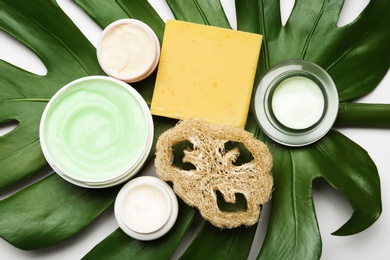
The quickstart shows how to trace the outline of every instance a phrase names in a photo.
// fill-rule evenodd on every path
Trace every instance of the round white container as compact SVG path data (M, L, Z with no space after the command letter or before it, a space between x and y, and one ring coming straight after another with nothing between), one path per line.
M131 180L121 189L116 198L114 209L116 219L121 229L130 236L138 240L154 240L166 234L172 227L177 219L178 211L178 202L175 194L169 185L157 177L147 176L143 176Z
M146 103L140 94L129 85L119 80L104 76L89 76L72 81L59 90L51 99L44 110L40 124L40 142L44 156L53 169L64 179L78 186L90 188L103 188L113 186L125 182L137 173L144 163L151 149L154 132L152 116Z
M146 78L156 69L160 55L160 43L155 33L147 24L135 19L126 18L118 20L108 25L103 31L99 39L97 47L97 56L99 64L106 74L117 79L130 83L139 81Z
M258 123L263 131L272 139L279 143L289 146L301 146L310 144L322 138L332 127L337 117L339 102L337 89L332 79L326 71L314 63L303 60L287 60L277 64L267 71L260 80L254 92L253 101L254 112Z

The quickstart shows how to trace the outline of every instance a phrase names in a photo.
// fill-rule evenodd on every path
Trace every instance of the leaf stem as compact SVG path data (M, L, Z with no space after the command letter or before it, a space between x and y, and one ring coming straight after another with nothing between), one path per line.
M339 108L338 115L336 119L335 125L347 125L351 126L356 125L364 125L380 127L390 127L390 104L376 104L358 103L340 102Z

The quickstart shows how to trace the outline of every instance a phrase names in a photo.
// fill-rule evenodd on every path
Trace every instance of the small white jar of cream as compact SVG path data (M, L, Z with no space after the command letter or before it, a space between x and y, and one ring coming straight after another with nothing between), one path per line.
M178 211L178 202L175 194L169 185L157 177L147 176L142 176L131 180L121 189L116 198L114 209L116 219L121 229L130 236L138 240L154 240L166 234L172 227L177 219Z
M290 146L301 146L310 144L318 140L326 134L332 127L337 115L339 102L337 89L333 81L326 71L316 64L302 60L288 60L277 64L264 74L260 80L254 93L253 102L254 110L257 121L264 132L272 139L282 144Z
M151 149L154 134L153 121L148 106L140 94L126 83L106 76L88 76L71 82L59 90L51 99L44 110L40 124L40 142L44 156L53 169L66 180L79 186L91 188L101 188L113 186L124 182L136 174L143 165Z
M160 43L155 33L147 24L135 19L120 19L107 26L103 31L98 42L97 49L97 56L99 64L106 74L112 77L129 83L139 81L146 78L155 70L159 60L160 54Z

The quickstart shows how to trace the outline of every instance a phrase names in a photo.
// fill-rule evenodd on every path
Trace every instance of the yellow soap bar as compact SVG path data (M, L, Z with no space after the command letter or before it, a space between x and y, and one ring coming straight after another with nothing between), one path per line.
M201 118L216 123L221 123L237 127L244 127L246 122L262 40L262 35L174 20L168 20L166 24L156 82L151 105L151 114L178 119Z

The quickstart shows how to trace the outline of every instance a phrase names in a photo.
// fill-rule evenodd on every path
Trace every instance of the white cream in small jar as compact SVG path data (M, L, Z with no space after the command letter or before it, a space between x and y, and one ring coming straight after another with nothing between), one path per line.
M178 202L175 194L168 184L156 177L148 176L143 176L131 180L121 189L117 196L115 203L115 217L120 227L125 233L134 238L140 240L154 240L166 234L171 229L175 222L178 214Z
M155 33L147 24L135 19L122 19L114 22L107 26L103 31L98 43L97 52L98 62L107 75L129 83L139 81L149 76L155 70L159 60L160 52L160 43Z
M339 102L337 88L329 74L322 68L316 64L303 60L286 60L275 65L265 73L258 83L253 96L253 105L255 117L263 132L276 142L289 146L299 146L308 145L322 138L331 128L337 116Z
M299 76L294 76L284 80L278 85L273 93L271 103L272 101L272 110L275 116L280 123L285 126L292 129L305 129L310 127L317 123L321 118L324 112L325 105L324 96L319 86L313 81L305 77Z

